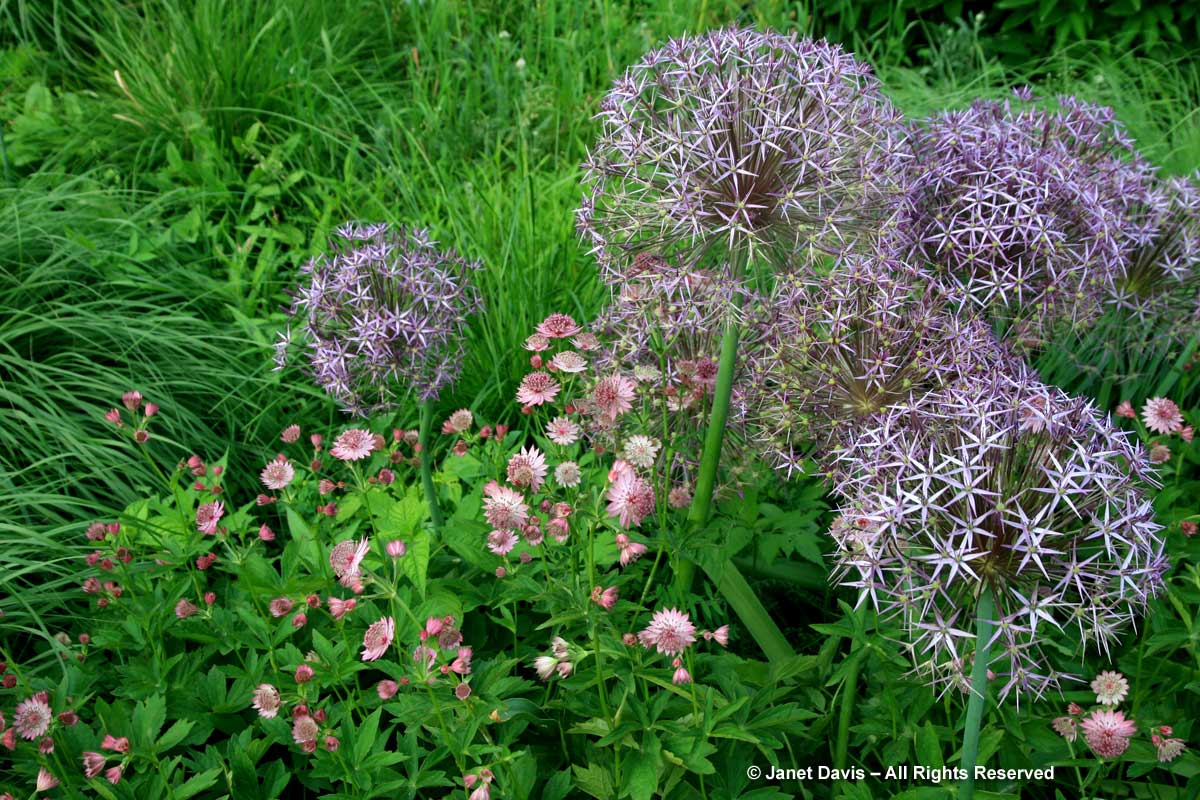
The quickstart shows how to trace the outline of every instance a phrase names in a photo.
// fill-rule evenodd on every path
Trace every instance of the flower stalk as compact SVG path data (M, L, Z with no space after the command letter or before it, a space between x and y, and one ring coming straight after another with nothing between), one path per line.
M430 516L436 531L440 531L444 522L443 515L439 505L432 475L431 433L433 417L432 400L426 399L421 403L419 437L419 442L421 446L420 461L420 469L423 489L429 508Z
M972 800L974 793L974 773L978 756L980 731L987 690L990 647L993 630L994 603L990 588L985 585L978 599L976 618L976 644L971 676L970 695L965 722L961 766L966 776L959 786L959 800Z

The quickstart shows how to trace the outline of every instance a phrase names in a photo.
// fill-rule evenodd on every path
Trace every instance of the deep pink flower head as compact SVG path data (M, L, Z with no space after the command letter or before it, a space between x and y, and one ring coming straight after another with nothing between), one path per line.
M100 774L104 769L106 761L106 757L100 753L92 751L87 751L83 753L82 758L85 776L89 779L94 778Z
M1166 434L1177 432L1183 427L1183 417L1177 404L1167 398L1157 397L1146 401L1142 411L1142 418L1147 428L1155 433Z
M198 507L195 515L197 527L200 532L210 535L216 534L217 530L218 524L224 513L224 507L222 502L218 501L212 501Z
M537 326L536 332L550 339L571 337L581 332L582 328L568 315L560 313L553 313Z
M198 611L197 607L185 598L179 600L175 607L175 614L180 620L185 619L193 615Z
M675 608L656 610L647 628L638 634L638 639L646 649L653 647L660 653L672 656L677 655L696 640L696 630L687 614Z
M335 574L340 578L356 576L360 574L361 563L369 551L369 540L365 538L361 540L345 540L335 545L330 554L330 562Z
M1101 758L1114 758L1123 754L1128 747L1129 741L1136 733L1136 723L1132 720L1126 719L1122 711L1107 709L1094 710L1081 724L1088 745Z
M523 495L512 489L493 482L485 486L483 503L485 519L497 530L510 530L523 526L529 517L529 507L524 501Z
M333 619L340 620L353 610L356 606L356 598L344 599L330 596L327 600L328 608Z
M620 415L632 410L632 402L635 396L636 384L631 380L621 375L612 375L599 380L593 390L591 400L594 405L598 415L609 422L614 422Z
M528 487L530 491L536 493L541 489L548 471L544 454L535 447L527 446L510 458L507 468L507 477L510 483L518 487Z
M398 692L398 685L395 681L384 679L377 684L377 693L381 700L388 701Z
M42 736L47 732L53 716L47 700L45 693L39 693L23 701L16 706L13 716L13 727L21 737L31 741Z
M618 517L622 527L635 527L648 515L654 511L655 500L653 487L642 478L628 471L620 475L610 486L607 494L608 504L607 510L609 515Z
M123 765L118 764L105 771L105 777L108 782L113 785L119 784L123 775Z
M375 448L376 443L374 434L367 430L361 429L349 429L340 433L329 453L342 461L356 461L366 458Z
M526 375L522 380L516 395L517 402L528 407L541 405L552 401L558 394L561 388L559 384L549 373L538 371Z

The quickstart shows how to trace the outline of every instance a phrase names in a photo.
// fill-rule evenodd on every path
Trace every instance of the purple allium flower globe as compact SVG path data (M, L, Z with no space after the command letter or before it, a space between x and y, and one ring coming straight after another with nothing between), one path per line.
M792 267L799 252L841 253L863 238L874 237L892 215L903 170L900 115L882 95L870 69L835 45L774 32L726 29L674 40L647 54L618 80L600 105L601 136L584 165L588 187L577 217L580 230L600 259L609 280L618 280L637 254L654 253L680 265L695 266L710 252L718 259L768 261L778 268Z
M849 501L832 533L840 546L836 573L887 616L895 616L908 634L917 669L942 688L966 688L976 643L970 630L977 597L988 588L996 605L989 664L1002 681L1000 696L1039 696L1070 675L1057 671L1043 652L1043 644L1094 646L1107 653L1122 626L1133 622L1162 584L1167 562L1148 487L1155 481L1144 450L1088 402L1031 380L998 376L939 391L910 406L889 408L845 450L846 468L836 490Z
M774 464L789 477L803 469L808 455L816 454L824 469L830 469L838 444L859 434L874 414L965 378L1001 371L1016 373L1022 369L1019 359L1007 353L983 323L968 315L960 316L944 312L927 289L926 277L891 259L850 255L823 276L788 276L778 283L771 305L774 317L766 340L752 358L744 397L739 398L742 414Z
M914 156L907 216L900 226L901 249L910 261L929 264L942 284L954 297L1014 326L1018 335L1038 345L1060 322L1081 325L1091 322L1100 307L1100 293L1120 268L1122 213L1130 198L1145 196L1151 169L1137 154L1110 109L1062 96L1055 111L1025 106L1033 97L1027 90L1018 90L1014 98L1003 103L981 99L965 110L944 113L919 124L909 140Z
M338 243L331 254L315 257L301 270L311 278L297 293L290 312L307 342L309 364L316 383L337 399L347 413L362 416L391 408L410 390L422 401L432 399L457 377L463 362L467 316L480 310L483 305L470 275L482 265L462 259L452 251L438 249L424 230L380 224L348 224L337 230ZM290 333L277 345L276 364L281 368L290 339Z

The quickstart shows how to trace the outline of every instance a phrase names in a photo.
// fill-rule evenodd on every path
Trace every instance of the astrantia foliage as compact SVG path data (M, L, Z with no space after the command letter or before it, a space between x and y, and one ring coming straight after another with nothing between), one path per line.
M1109 108L1097 107L1065 96L1053 111L1025 105L1033 96L1020 89L1013 101L977 101L966 110L943 113L917 126L910 140L914 156L910 216L901 227L907 257L932 266L945 287L960 299L1006 322L1019 322L1019 332L1039 337L1059 320L1084 324L1096 315L1101 292L1122 265L1122 216L1131 198L1144 197L1151 169L1137 154Z
M798 251L841 253L866 234L874 234L892 214L900 167L899 114L883 96L869 68L833 44L770 32L727 28L669 42L629 69L600 104L601 137L585 163L588 190L579 213L579 227L611 275L620 275L638 253L656 253L687 265L714 251L719 257L747 250L779 267L791 266Z
M348 413L363 416L390 408L412 391L421 401L437 397L440 390L453 381L461 368L466 338L466 317L483 307L470 275L482 265L462 259L452 251L438 249L425 230L376 224L366 225L348 224L336 231L340 241L330 254L317 256L302 269L310 281L298 291L290 312L307 344L307 358L316 383L334 396ZM277 364L285 357L289 337L285 336L278 347Z
M909 633L916 666L936 685L966 687L965 674L977 645L971 632L974 600L986 587L996 600L991 668L999 675L1000 693L1039 696L1065 677L1043 653L1043 643L1076 643L1108 653L1121 628L1141 614L1162 583L1167 563L1148 488L1155 480L1143 447L1132 442L1089 403L1033 381L999 377L932 394L917 406L892 408L843 452L847 469L837 490L850 501L833 533L840 544L838 571L884 614L896 616Z

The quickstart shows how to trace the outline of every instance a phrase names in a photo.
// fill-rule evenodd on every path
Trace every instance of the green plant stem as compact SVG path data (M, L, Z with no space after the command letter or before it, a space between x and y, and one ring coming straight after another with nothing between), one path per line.
M976 644L971 676L970 694L964 727L961 765L966 775L959 788L959 800L972 800L974 793L974 772L978 756L980 731L984 708L986 703L990 646L993 626L994 604L990 589L985 585L978 600L976 622Z
M419 442L422 448L420 456L421 474L423 488L429 508L430 516L435 529L440 531L444 522L443 516L437 498L432 475L432 452L430 440L433 416L432 400L424 400L421 405L419 437Z
M845 768L847 760L849 732L857 696L857 687L861 663L861 658L853 651L853 640L849 656L850 664L842 686L840 702L838 725L834 753L834 768L840 771Z
M710 513L731 397L740 332L737 321L729 320L726 325L722 340L719 365L711 412L705 438L695 491L688 518L689 528L694 531L706 525ZM682 595L690 589L696 566L693 561L681 559L676 566L676 585Z

